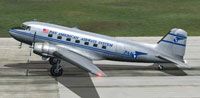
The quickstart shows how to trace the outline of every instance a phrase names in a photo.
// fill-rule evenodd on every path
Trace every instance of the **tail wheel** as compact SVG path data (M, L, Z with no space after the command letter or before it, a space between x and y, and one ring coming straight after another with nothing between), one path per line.
M164 67L162 65L158 65L158 70L164 70Z
M63 70L62 66L58 65L59 66L54 65L50 68L50 72L52 76L58 77L62 75L63 74Z

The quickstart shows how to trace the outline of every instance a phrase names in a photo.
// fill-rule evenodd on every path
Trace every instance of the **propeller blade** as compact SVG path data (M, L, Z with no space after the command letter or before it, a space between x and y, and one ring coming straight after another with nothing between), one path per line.
M36 32L35 31L33 38L32 47L33 49L35 45L36 33Z
M30 54L28 55L32 56L32 50L34 49L36 36L36 32L35 31L33 38L32 45L28 48L30 48Z
M20 42L19 49L23 48L22 47L22 42Z
M32 49L34 48L30 48L30 54L28 55L32 56Z

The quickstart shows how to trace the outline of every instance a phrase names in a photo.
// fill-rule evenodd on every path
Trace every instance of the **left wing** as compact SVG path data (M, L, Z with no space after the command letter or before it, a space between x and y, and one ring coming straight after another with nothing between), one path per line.
M94 74L98 76L106 76L106 74L102 71L95 65L93 64L91 59L85 57L79 54L69 50L61 48L57 49L53 54L54 56L64 60L76 66L81 68Z

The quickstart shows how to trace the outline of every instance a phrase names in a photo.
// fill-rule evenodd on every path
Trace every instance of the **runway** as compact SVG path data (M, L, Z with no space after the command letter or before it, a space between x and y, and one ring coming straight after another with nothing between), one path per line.
M62 62L63 65L65 65L64 71L64 75L60 77L56 78L50 76L49 70L50 66L47 61L42 61L41 57L34 54L30 57L29 54L29 46L24 44L20 50L19 47L19 42L11 38L0 38L0 98L170 98L200 98L200 43L200 37L188 37L186 52L185 58L188 64L192 68L179 68L174 65L170 64L164 64L165 70L161 71L157 70L157 65L150 63L132 63L124 62L102 61L95 61L94 63L108 75L108 77L103 77L99 78L82 70L71 65L66 62ZM160 37L120 37L118 38L154 44L162 38ZM27 63L29 58L31 63Z

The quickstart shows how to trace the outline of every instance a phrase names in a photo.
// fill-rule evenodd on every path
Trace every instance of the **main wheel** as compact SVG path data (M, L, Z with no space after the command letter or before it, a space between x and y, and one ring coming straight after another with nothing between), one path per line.
M58 58L50 57L49 62L51 65L56 65L59 61L59 59Z
M51 75L57 77L62 75L63 73L63 69L59 64L58 66L54 65L50 68L50 71Z

